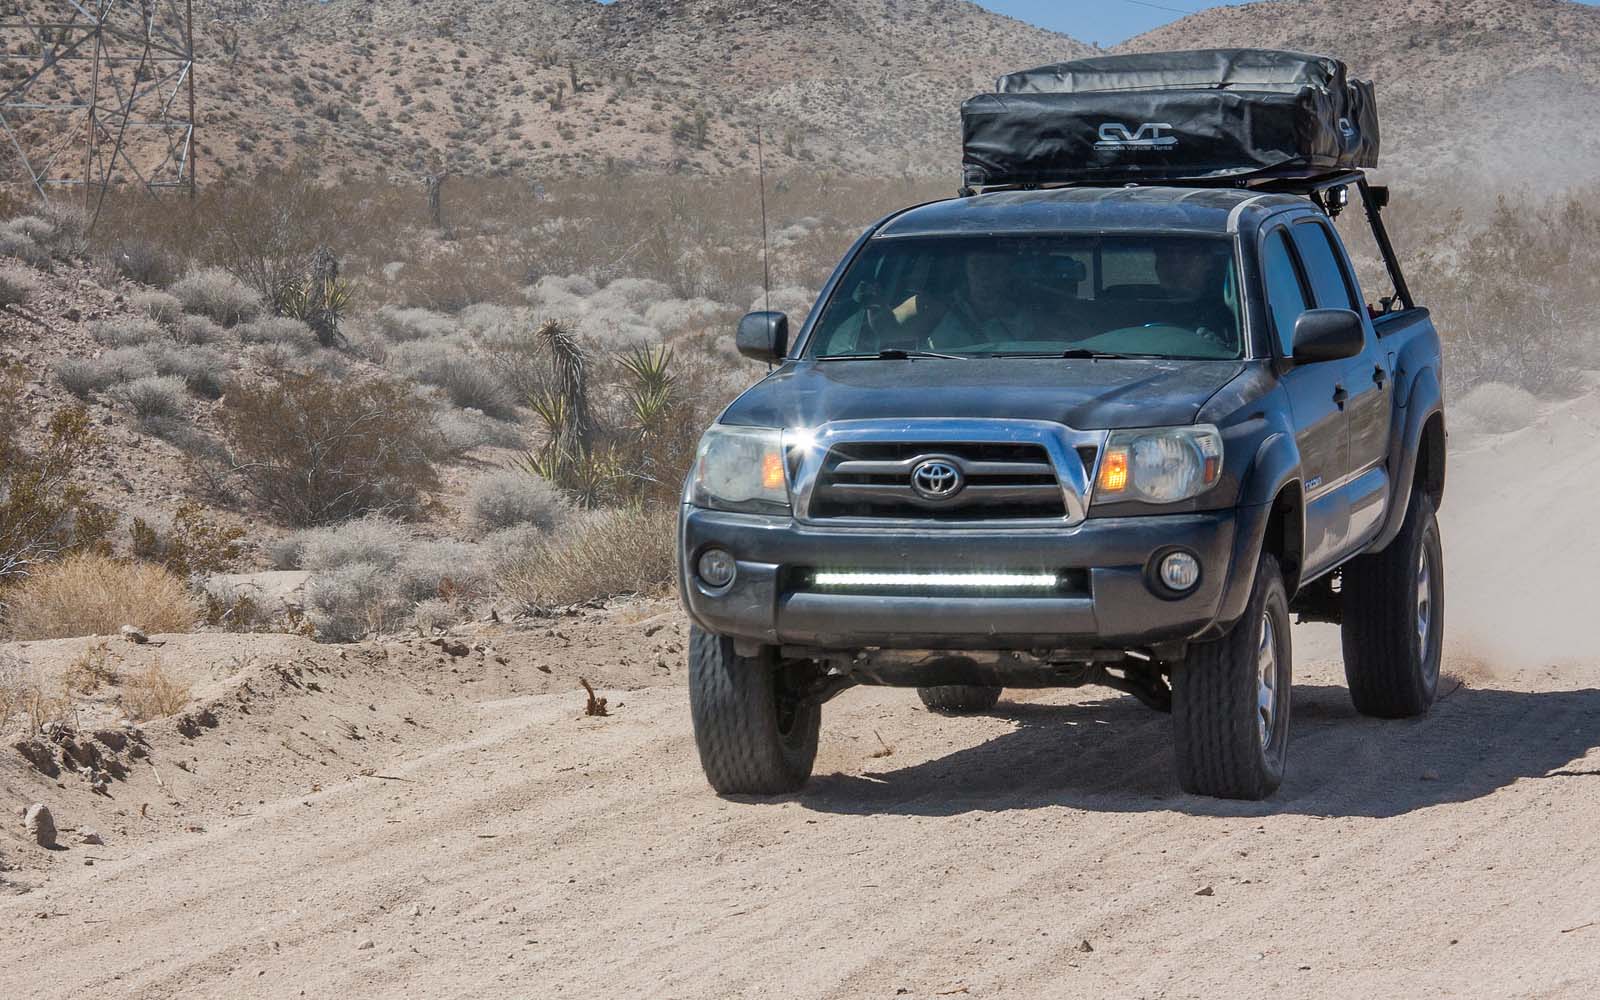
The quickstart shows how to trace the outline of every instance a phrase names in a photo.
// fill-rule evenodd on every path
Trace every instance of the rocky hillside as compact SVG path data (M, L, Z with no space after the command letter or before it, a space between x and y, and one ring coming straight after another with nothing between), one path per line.
M1600 119L1600 8L1557 0L1272 0L1240 6L1218 7L1175 22L1125 43L1124 51L1150 51L1221 46L1263 46L1332 53L1348 61L1359 74L1376 80L1384 118L1385 165L1444 177L1478 176L1494 184L1566 185L1596 178L1595 154L1600 152L1600 134L1582 124Z
M726 172L754 167L754 129L762 125L776 166L806 162L884 174L954 172L958 103L1001 72L1093 51L1074 40L990 12L963 0L622 0L605 6L588 0L453 2L446 0L334 0L325 4L223 1L204 35L202 157L212 170L255 170L262 162L311 161L330 174L346 168L415 174L440 170L562 173L611 167Z

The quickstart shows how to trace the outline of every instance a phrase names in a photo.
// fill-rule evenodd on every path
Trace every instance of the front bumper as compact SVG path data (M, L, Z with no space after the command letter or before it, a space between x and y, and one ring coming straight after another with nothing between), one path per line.
M1017 529L824 527L783 518L714 511L685 505L680 522L680 590L690 617L704 629L748 641L825 649L1058 650L1140 649L1203 637L1241 614L1265 527L1266 508L1147 517L1091 518L1073 527ZM822 569L895 573L971 571L1000 572L1072 571L1087 584L1070 592L1022 594L911 592L886 594L840 593L808 585L805 571ZM1161 596L1148 580L1152 558L1178 547L1199 557L1203 572L1199 585L1182 597ZM717 591L699 581L693 569L700 554L714 546L734 555L738 571L732 585Z

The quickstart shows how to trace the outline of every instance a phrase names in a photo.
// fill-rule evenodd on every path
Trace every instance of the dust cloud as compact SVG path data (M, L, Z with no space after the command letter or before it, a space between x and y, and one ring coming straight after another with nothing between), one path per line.
M1600 586L1592 574L1600 567L1600 538L1594 519L1596 489L1600 484L1600 388L1594 386L1574 400L1547 406L1527 428L1510 434L1487 434L1469 426L1452 433L1449 473L1441 520L1447 575L1446 621L1448 652L1494 672L1553 666L1594 658L1599 620L1595 599Z

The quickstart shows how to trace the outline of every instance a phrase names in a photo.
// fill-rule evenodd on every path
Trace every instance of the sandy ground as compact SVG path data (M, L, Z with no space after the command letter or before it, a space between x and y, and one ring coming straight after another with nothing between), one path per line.
M6 751L0 757L0 802L48 801L63 828L94 825L106 843L47 852L25 844L13 818L0 839L0 997L1074 997L1592 997L1600 968L1600 655L1591 652L1577 572L1597 555L1580 484L1594 481L1598 402L1556 410L1530 431L1459 449L1445 527L1453 597L1445 695L1427 719L1395 723L1362 719L1349 707L1332 627L1298 626L1291 773L1270 803L1223 803L1181 795L1172 771L1168 720L1125 698L1091 690L1010 697L984 718L938 719L906 691L854 690L828 706L816 779L802 794L771 802L719 800L703 784L689 731L679 614L669 605L634 604L525 631L471 633L463 656L413 640L331 650L289 638L177 637L126 657L156 657L196 678L204 709L146 729L146 748L104 798L70 772L49 780ZM82 651L78 640L23 650L48 671ZM601 686L613 714L585 718L580 673ZM1536 515L1507 525L1504 511L1520 503Z

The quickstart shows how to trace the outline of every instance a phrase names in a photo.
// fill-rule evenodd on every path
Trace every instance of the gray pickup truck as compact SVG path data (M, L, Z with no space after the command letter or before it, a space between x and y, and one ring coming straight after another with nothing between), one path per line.
M872 226L847 254L794 338L785 315L756 312L739 325L739 350L776 368L729 406L705 435L682 500L679 586L693 626L690 665L692 717L704 773L719 793L774 795L800 788L814 765L822 704L856 683L914 687L935 712L990 711L1005 689L1107 685L1173 715L1178 784L1192 794L1266 798L1283 779L1291 710L1291 617L1341 623L1347 679L1356 708L1375 717L1417 716L1434 701L1440 669L1444 568L1435 516L1446 484L1440 341L1427 311L1414 305L1381 220L1388 193L1357 171L1267 190L1221 186L1072 187L983 193L903 210ZM1354 202L1363 204L1395 290L1370 306L1331 218Z

